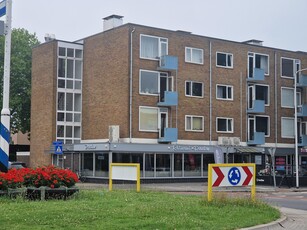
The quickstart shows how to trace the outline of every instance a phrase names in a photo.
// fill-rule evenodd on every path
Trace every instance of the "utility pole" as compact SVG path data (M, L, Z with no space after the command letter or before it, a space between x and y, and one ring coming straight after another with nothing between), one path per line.
M10 70L11 48L11 32L12 10L12 0L3 0L0 4L4 4L4 7L0 9L2 16L6 14L6 20L4 33L5 35L5 47L4 64L3 87L3 106L1 112L1 131L0 152L0 171L7 172L8 168L9 153L10 133L10 115L9 104L10 82Z

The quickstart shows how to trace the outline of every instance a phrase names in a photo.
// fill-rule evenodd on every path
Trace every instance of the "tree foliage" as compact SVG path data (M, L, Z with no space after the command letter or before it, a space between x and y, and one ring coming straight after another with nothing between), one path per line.
M31 97L31 76L32 54L32 48L40 43L35 34L31 34L25 29L20 28L18 29L13 29L11 39L11 60L10 83L10 96L9 105L11 113L11 132L16 134L19 130L23 133L30 132L30 119ZM5 37L0 35L0 74L1 78L0 85L0 95L1 93L0 101L2 110L3 90L3 81L4 59L4 55L5 51L4 47Z

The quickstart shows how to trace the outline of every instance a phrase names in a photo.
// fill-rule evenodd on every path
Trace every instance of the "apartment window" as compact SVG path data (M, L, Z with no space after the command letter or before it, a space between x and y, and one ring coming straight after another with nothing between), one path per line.
M161 92L168 91L172 91L173 83L173 77L169 76L168 75L167 73L152 71L144 70L140 70L140 78L139 93L141 94L158 95L160 91Z
M227 85L217 85L216 88L216 97L217 99L226 100L233 100L233 86Z
M186 81L186 90L185 94L186 96L197 97L203 97L203 83L190 81Z
M185 61L190 63L203 64L203 49L200 49L187 47L185 49Z
M202 116L198 116L186 115L185 118L185 130L188 131L194 131L203 132L204 130L204 117Z
M218 117L217 119L216 117L217 131L218 132L228 132L232 133L233 131L233 118L226 118Z
M264 100L266 106L268 106L270 102L269 101L269 87L270 86L266 85L253 84L248 86L249 90L248 88L249 108L253 107L252 106L252 102L254 99L257 100Z
M256 132L264 132L266 137L270 136L270 127L269 129L270 125L269 118L268 116L255 116L255 120L256 126L255 128Z
M152 107L140 107L139 110L139 130L142 131L153 132L157 132L158 130L158 108Z
M140 38L140 57L142 58L149 59L153 59L158 60L161 56L169 54L168 53L168 40L167 38L155 37L156 36L142 35L141 33Z
M253 76L253 74L254 68L263 69L265 73L265 75L268 75L269 73L269 56L264 54L250 53L248 53L248 75L251 79Z
M231 68L233 67L233 54L228 53L224 53L218 52L216 54L216 65L220 67L224 67Z
M281 69L282 77L294 78L294 75L296 71L300 69L300 61L298 60L287 58L281 58Z
M281 120L281 134L282 138L294 138L294 118L282 117Z
M285 108L294 108L294 89L292 88L282 87L281 90L281 106ZM298 90L296 95L297 97L297 106L301 106L301 92L299 91Z

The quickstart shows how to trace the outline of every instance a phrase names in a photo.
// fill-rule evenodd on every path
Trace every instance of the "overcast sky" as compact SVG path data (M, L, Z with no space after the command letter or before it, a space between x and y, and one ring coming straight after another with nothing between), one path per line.
M191 32L195 34L240 42L252 39L256 39L264 41L263 45L295 51L299 50L307 52L307 22L306 18L307 6L307 0L184 0L80 0L13 0L12 28L24 28L38 36L39 40L43 42L45 33L55 34L56 38L62 40L73 41L101 32L103 27L102 18L115 14L123 16L124 23L132 23L173 30L182 30Z

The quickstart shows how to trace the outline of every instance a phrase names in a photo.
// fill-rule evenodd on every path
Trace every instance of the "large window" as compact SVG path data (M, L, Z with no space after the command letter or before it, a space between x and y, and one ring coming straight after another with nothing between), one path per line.
M256 132L264 132L266 137L269 137L270 135L270 121L268 116L255 116L256 125L255 129L256 127Z
M139 93L142 94L157 95L161 92L162 93L164 93L164 91L172 91L173 89L173 77L168 75L167 73L157 72L156 71L140 70L140 80Z
M284 117L282 117L281 120L281 134L282 138L294 138L294 118Z
M154 107L140 107L139 110L139 130L141 131L158 132L158 115L159 109Z
M228 53L224 53L218 52L216 54L216 65L220 67L232 68L233 66L233 54Z
M58 141L62 141L67 144L72 143L76 143L80 142L81 138L81 122L82 100L82 78L83 56L83 46L78 44L73 44L69 43L59 42L58 45L58 63L57 90L57 123L56 127L57 139Z
M203 83L190 81L186 81L186 87L185 94L186 96L197 97L203 97Z
M249 100L249 106L252 106L252 100L262 100L264 101L266 106L267 106L270 104L269 97L269 86L267 85L253 84L248 86L249 90L248 96Z
M227 132L232 133L233 131L233 118L229 118L217 117L216 120L217 128L217 132Z
M190 63L203 64L203 49L199 49L187 47L185 49L185 61Z
M200 132L204 131L204 117L202 116L198 116L186 115L185 118L185 130L188 131L196 131Z
M281 106L285 108L294 108L294 89L292 88L282 87L281 90ZM297 94L297 105L300 106L301 104L301 92L298 91Z
M268 55L253 53L248 53L248 75L251 79L253 76L253 74L254 68L263 69L265 73L265 75L268 75L269 73L269 57Z
M217 99L226 100L233 100L233 86L227 85L217 85L216 88L216 97Z
M300 61L298 60L287 58L281 58L281 73L282 77L294 78L294 75L296 71L300 69Z
M142 35L141 33L140 40L140 56L141 58L152 59L158 60L161 56L169 54L168 53L168 40L167 38L155 37L156 36Z

